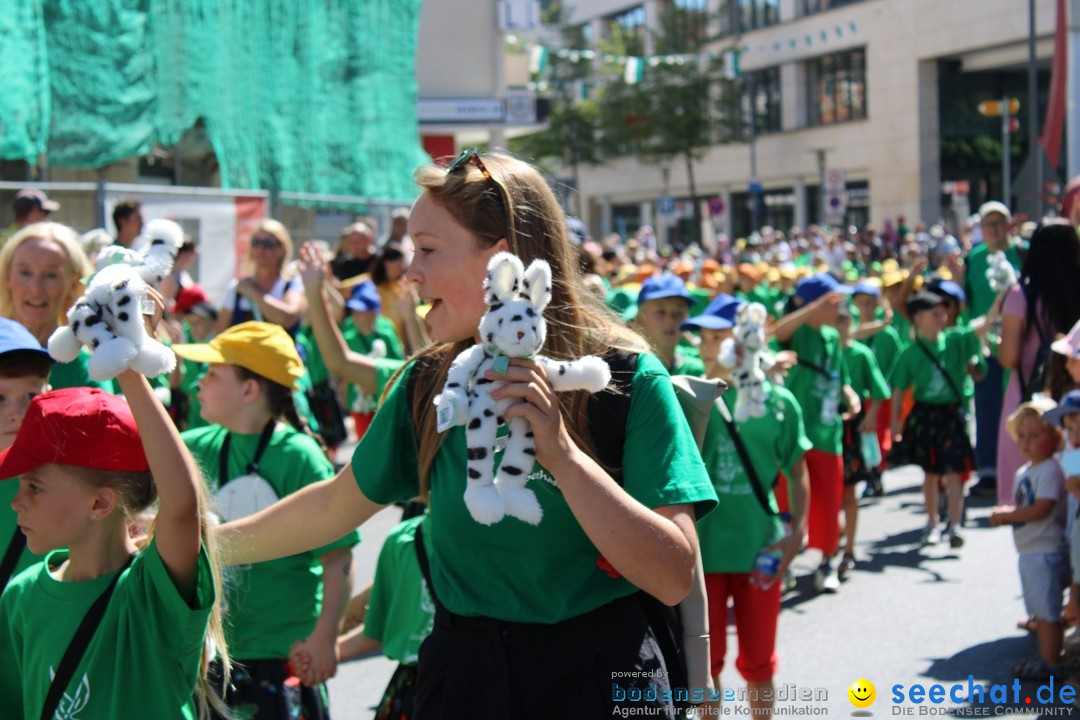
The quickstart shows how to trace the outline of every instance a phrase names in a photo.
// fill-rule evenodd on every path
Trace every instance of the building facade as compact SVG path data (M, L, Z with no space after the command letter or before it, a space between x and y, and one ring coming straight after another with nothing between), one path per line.
M978 116L974 97L1012 96L1021 99L1020 122L1027 121L1028 3L1017 0L592 0L574 5L571 18L590 39L608 37L614 28L640 35L645 57L649 56L650 32L673 4L683 10L700 10L722 27L718 47L737 47L741 79L754 76L753 99L759 130L754 141L713 146L694 169L698 195L708 201L706 216L715 230L737 236L751 232L749 218L784 229L832 218L835 224L861 224L954 220L987 197L1002 198L1001 172L965 165L963 150L981 136L1000 139L1000 120ZM632 233L639 225L652 224L664 235L675 233L693 216L685 163L649 164L625 157L579 170L582 214L593 234ZM1055 0L1036 0L1036 30L1040 105L1045 106L1055 22ZM1026 168L1023 158L1012 166L1013 206L1035 202L1017 178ZM755 191L761 196L752 214Z

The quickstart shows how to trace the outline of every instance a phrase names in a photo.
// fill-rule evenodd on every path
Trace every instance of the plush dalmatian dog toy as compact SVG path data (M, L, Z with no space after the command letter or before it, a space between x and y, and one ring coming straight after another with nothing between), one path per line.
M176 360L172 351L147 334L143 323L142 308L147 299L148 285L157 283L171 271L173 262L183 241L183 230L170 220L155 220L148 222L132 250L119 247L103 249L96 262L97 271L89 280L85 294L68 311L68 325L57 329L47 342L50 356L61 362L73 361L84 344L93 351L87 369L91 378L99 382L112 379L129 367L148 377L154 377L173 370Z
M998 251L987 255L988 266L986 272L990 287L993 292L998 293L1008 289L1017 282L1017 274L1015 269L1008 260L1004 252Z
M766 414L765 370L770 369L774 363L772 356L766 351L765 326L768 312L761 303L745 303L736 312L734 338L729 338L722 343L718 362L731 370L738 391L734 411L734 421L741 423L751 417L760 418Z
M501 251L490 259L484 289L488 309L478 325L482 342L462 352L453 362L442 393L435 398L439 432L456 425L465 425L468 459L465 504L475 521L491 526L507 515L535 525L542 519L542 509L534 493L525 486L536 456L533 435L527 421L520 416L503 421L506 408L523 400L513 397L494 402L490 393L506 383L485 378L486 371L505 372L510 358L532 357L544 368L551 386L556 391L584 390L594 393L606 387L612 376L605 360L592 355L571 361L558 361L539 355L547 335L543 312L551 299L551 270L547 262L535 259L526 270L517 256ZM497 428L506 423L510 427L497 476L493 473Z

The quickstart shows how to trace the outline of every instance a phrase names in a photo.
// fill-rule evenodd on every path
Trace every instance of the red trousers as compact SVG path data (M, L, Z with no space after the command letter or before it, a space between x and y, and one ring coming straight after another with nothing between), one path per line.
M763 682L772 678L777 668L778 658L775 648L777 624L780 607L780 589L783 578L779 578L767 590L762 590L749 584L749 573L706 573L705 578L709 607L710 649L712 676L719 675L723 667L726 650L728 622L728 597L732 600L738 644L738 654L734 666L747 682Z
M810 449L804 456L809 477L810 496L808 510L808 547L819 549L828 557L836 552L839 542L839 513L842 507L843 487L843 464L841 456Z

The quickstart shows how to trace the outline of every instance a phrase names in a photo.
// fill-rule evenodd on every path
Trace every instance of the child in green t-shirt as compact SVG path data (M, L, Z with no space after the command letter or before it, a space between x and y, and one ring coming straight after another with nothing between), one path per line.
M193 718L220 704L207 679L207 634L226 667L228 662L219 609L219 582L200 472L146 378L128 369L116 378L124 398L84 386L45 393L32 399L13 443L0 454L0 477L19 477L17 494L11 504L30 551L49 555L11 580L0 599L0 690L6 717L54 717L61 701L88 720L130 716L133 707L144 717ZM129 533L129 521L156 501L158 505L153 531L145 546L138 546ZM75 641L92 606L104 597L104 610L86 643ZM69 673L62 670L69 648L82 646L81 655Z
M678 374L700 376L704 374L704 366L700 359L689 353L687 348L680 345L681 334L680 327L686 319L695 300L687 289L683 280L675 275L666 273L648 278L642 285L637 302L637 313L633 321L654 348L655 353L673 376Z
M842 406L846 413L858 413L861 401L852 390L838 332L834 327L840 305L846 305L850 289L825 272L802 279L797 286L794 301L797 309L780 320L774 328L774 335L782 346L795 352L798 360L788 373L787 386L801 406L806 422L806 433L814 446L805 455L810 485L808 547L821 550L822 558L814 578L815 588L823 592L836 592L840 586L832 561L839 544L839 514L842 506L843 484L842 441Z
M946 332L949 319L945 298L934 293L923 291L913 295L907 300L906 310L916 332L916 338L901 354L892 370L894 454L898 459L921 466L925 473L923 489L928 521L921 538L922 546L936 543L939 538L938 493L942 483L948 492L949 540L951 547L958 548L964 544L959 532L963 511L962 475L973 469L974 454L967 429L965 384L973 367L977 367L981 352L981 340L971 328L959 328ZM899 411L904 391L913 388L914 406L900 429Z
M252 321L230 327L206 344L176 345L173 350L183 358L211 365L198 384L202 415L212 425L184 432L183 440L199 462L215 494L214 509L226 521L241 519L335 474L317 440L305 428L294 407L293 388L305 371L292 339L280 325ZM224 701L239 714L280 717L302 716L315 720L329 717L327 692L323 683L336 672L336 634L349 593L348 573L352 562L351 547L359 541L355 530L322 547L277 560L231 568L227 590L229 612L228 639L238 666ZM312 660L305 668L292 668L287 661L292 651L305 652Z
M350 351L371 357L404 360L404 351L393 321L381 315L381 300L378 290L372 281L366 280L355 285L345 306L349 313L341 332ZM349 383L347 398L347 406L354 421L357 442L363 437L373 418L378 397L367 393L355 383Z
M840 334L845 362L849 372L851 387L860 398L861 406L859 412L844 420L842 440L844 469L843 507L845 516L843 557L838 568L838 575L842 578L855 567L854 549L859 506L856 493L857 483L864 481L872 485L878 471L876 458L867 457L867 444L880 456L880 449L877 445L876 428L878 420L878 404L890 397L890 391L873 352L866 345L851 338L851 330L856 310L849 310L841 304L836 326Z
M0 317L0 420L4 424L0 430L0 451L13 444L30 400L48 390L48 380L53 361L29 331L18 322ZM26 537L18 526L16 513L11 506L19 487L18 481L14 479L0 484L0 559L0 592L14 575L41 559L26 547Z

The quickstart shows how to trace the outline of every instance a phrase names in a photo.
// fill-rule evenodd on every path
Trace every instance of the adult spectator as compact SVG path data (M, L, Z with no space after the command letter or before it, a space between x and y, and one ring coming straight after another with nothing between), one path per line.
M996 295L991 288L986 274L989 253L1004 252L1010 263L1018 269L1021 265L1017 244L1010 231L1012 217L1008 208L1001 202L992 201L982 204L979 213L983 242L973 247L965 260L963 286L969 305L969 313L972 318L984 316L993 304ZM999 428L1004 386L1002 365L995 356L991 355L986 376L975 385L976 441L975 451L979 482L971 489L974 494L994 495L1000 473L997 467ZM1011 472L1005 481L1011 483Z
M332 273L336 279L343 281L368 272L375 258L374 234L370 226L363 222L356 222L343 229L339 237L339 246L331 263Z
M380 247L384 247L388 242L395 242L399 245L404 256L407 266L412 262L414 251L414 244L408 232L409 209L402 207L394 210L391 216L391 226L390 231L386 238L380 243Z
M59 203L50 200L44 192L35 188L27 188L19 191L14 198L13 205L14 221L17 229L22 228L34 223L46 221L50 219L52 213L60 209Z
M1040 225L1034 233L1016 285L1007 292L1002 303L1002 327L998 353L999 364L1012 371L1000 413L997 453L997 495L999 504L1009 504L1013 496L1013 482L1016 472L1025 461L1007 428L1007 418L1034 394L1044 390L1051 344L1059 333L1067 332L1080 318L1080 243L1075 228L1061 221Z
M293 336L308 305L301 280L286 272L286 264L293 255L292 239L284 225L274 219L263 219L256 227L251 237L247 261L249 268L247 276L229 283L217 323L216 334L234 325L251 320L265 321L280 325Z
M394 322L398 335L409 355L423 348L428 342L426 334L420 324L416 312L419 301L414 286L404 278L409 265L401 247L396 241L388 240L376 257L371 269L371 279L377 287L381 299L383 315Z
M136 198L128 197L118 201L113 210L112 217L117 233L115 243L129 249L143 228L143 220L141 201Z
M0 315L21 323L44 346L57 327L67 322L66 315L69 308L83 292L82 278L90 273L92 268L82 249L77 234L70 228L59 223L43 222L29 225L11 237L0 252ZM84 351L72 362L54 364L49 380L53 389L80 386L103 387L90 379L87 368L89 354Z

